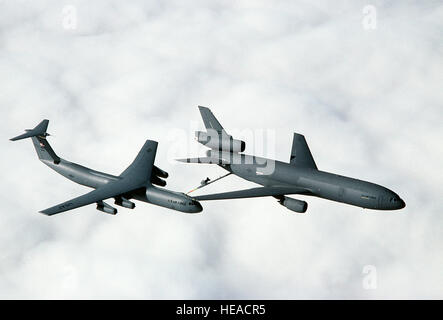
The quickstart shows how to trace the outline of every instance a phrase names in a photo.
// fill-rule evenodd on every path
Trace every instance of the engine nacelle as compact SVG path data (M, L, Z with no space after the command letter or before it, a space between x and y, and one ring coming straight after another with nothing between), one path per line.
M161 186L163 186L161 187L166 186L167 182L162 179L157 176L153 175L152 177L151 175L151 183L155 185Z
M114 215L117 214L117 209L101 201L102 202L98 202L97 205L96 209L100 211L105 213Z
M245 149L245 142L240 140L233 139L233 137L229 135L216 132L214 129L209 132L195 131L195 137L198 142L202 144L211 149L216 150L230 152L243 152Z
M279 201L280 204L284 206L288 209L295 212L300 213L302 213L306 212L308 206L307 202L299 200L286 197L283 198L283 199Z
M127 208L132 209L136 208L135 207L135 203L132 202L126 199L122 198L117 198L114 203L117 205Z
M165 171L161 170L161 169L154 165L152 171L153 175L160 176L158 177L164 178L168 178L169 174Z

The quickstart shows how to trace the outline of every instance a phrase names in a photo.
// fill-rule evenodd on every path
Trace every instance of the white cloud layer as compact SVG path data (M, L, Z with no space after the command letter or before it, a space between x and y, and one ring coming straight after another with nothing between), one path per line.
M193 5L180 1L78 1L66 3L58 1L0 1L0 135L2 178L0 186L0 298L280 298L443 298L443 202L441 197L443 152L442 82L443 68L442 54L443 6L440 1L374 1L377 17L376 29L365 29L362 24L366 2L354 1L323 2L293 1L194 1ZM202 178L224 174L218 167L174 164L173 157L195 155L192 130L202 127L197 105L210 106L228 132L245 129L275 132L275 146L267 149L279 160L288 160L293 130L305 135L320 169L376 182L397 191L408 206L399 212L375 212L314 198L306 198L309 203L307 215L293 215L272 198L205 202L202 215L189 216L139 202L135 211L120 208L117 217L102 214L90 206L49 218L35 212L88 191L62 178L38 162L30 141L12 143L7 139L48 117L53 148L62 157L102 171L118 174L131 162L146 138L160 141L156 163L171 174L166 187L183 192L197 185ZM237 189L251 184L233 176L207 188L207 192ZM364 290L364 265L375 265L377 272L377 289ZM247 141L247 152L254 152L252 140ZM74 7L77 21L67 14Z

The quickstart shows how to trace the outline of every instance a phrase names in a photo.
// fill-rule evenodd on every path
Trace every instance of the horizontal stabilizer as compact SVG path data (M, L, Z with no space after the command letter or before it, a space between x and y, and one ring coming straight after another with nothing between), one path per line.
M47 133L46 133L49 121L49 120L46 119L42 121L33 129L27 129L25 133L10 139L11 141L15 141L36 136L40 136L43 137L47 136Z
M304 189L300 188L288 187L258 187L254 188L229 192L213 194L203 195L194 197L197 201L212 200L223 200L227 199L250 198L256 197L277 196L281 196L291 194L309 194L311 191Z
M197 157L195 158L190 158L176 159L176 161L181 162L188 163L192 163L211 164L222 164L224 160L220 159L211 157Z

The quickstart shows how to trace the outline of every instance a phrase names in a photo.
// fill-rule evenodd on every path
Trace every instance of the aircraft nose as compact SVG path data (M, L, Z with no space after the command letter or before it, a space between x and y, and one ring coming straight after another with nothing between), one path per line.
M404 208L406 205L404 201L398 195L393 192L390 192L385 199L387 200L387 208L390 210L396 210Z
M402 200L398 195L393 198L394 200L394 204L393 202L394 207L393 208L394 210L403 209L406 205L404 201L405 200Z
M405 207L406 205L404 201L404 199L403 201L400 197L399 200L399 209L401 209Z
M203 211L203 207L202 206L198 201L194 201L194 211L192 212L196 213L200 213L199 212Z

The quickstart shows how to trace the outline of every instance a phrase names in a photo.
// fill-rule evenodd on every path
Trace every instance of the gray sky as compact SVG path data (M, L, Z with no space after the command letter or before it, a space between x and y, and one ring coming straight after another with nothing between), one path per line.
M443 151L442 83L443 67L442 53L443 5L438 1L338 1L332 2L288 1L193 1L193 6L182 1L94 1L0 1L0 107L3 124L0 128L2 179L0 186L0 298L260 298L264 299L311 298L443 298L443 201L441 196ZM191 216L139 202L135 211L121 208L117 216L104 215L90 206L49 218L36 212L89 191L54 173L38 161L30 141L11 142L7 140L47 117L52 145L60 157L117 175L131 162L147 138L159 141L156 164L170 173L167 188L186 192L207 176L216 177L224 173L219 167L175 164L173 158L195 155L200 151L193 140L193 131L202 127L197 105L209 106L229 133L256 133L246 140L248 152L288 161L293 131L304 133L319 169L375 182L396 191L407 203L406 209L396 212L376 212L314 198L298 197L310 203L306 215L293 214L272 198L203 202L203 214ZM207 188L207 192L237 189L253 185L234 176ZM260 134L265 132L267 148L260 150ZM376 289L364 289L369 275ZM365 266L372 266L370 274L363 273Z

